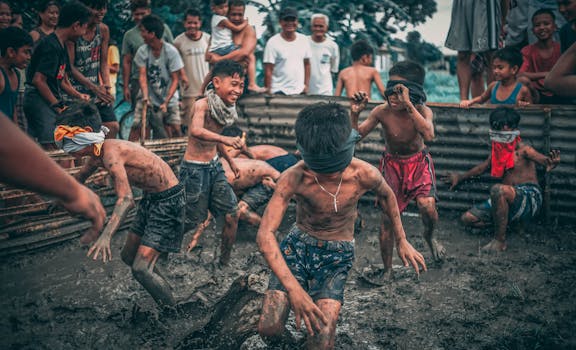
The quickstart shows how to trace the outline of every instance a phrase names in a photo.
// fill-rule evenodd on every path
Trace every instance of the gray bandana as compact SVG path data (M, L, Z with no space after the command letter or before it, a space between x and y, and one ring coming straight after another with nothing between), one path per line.
M233 124L238 119L238 115L235 106L235 104L231 106L226 105L222 100L215 92L214 90L208 90L207 95L208 101L208 105L212 118L221 125L225 126L229 126Z
M490 140L494 142L505 143L509 143L513 142L516 138L516 137L520 135L520 131L518 130L511 131L507 131L489 130Z

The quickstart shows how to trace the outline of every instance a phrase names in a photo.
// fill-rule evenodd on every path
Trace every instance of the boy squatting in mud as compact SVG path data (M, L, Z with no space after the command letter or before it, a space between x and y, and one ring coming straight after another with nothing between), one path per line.
M387 84L385 95L387 102L376 107L372 110L367 119L358 126L358 117L368 101L366 92L360 91L353 94L351 108L352 125L363 138L380 123L383 127L386 141L380 168L384 177L394 192L401 213L412 199L416 200L424 226L423 236L431 251L433 259L440 260L446 255L442 245L433 238L433 233L438 221L438 214L436 208L436 196L435 175L432 159L424 143L434 138L433 114L431 109L424 104L426 97L422 88L425 75L424 68L417 63L406 61L395 64L389 71L390 79ZM392 260L393 242L389 227L393 226L385 220L381 223L380 232L381 253L384 265L384 278L390 278L392 273Z
M490 138L492 142L491 153L486 160L463 174L448 173L444 180L452 185L449 189L453 189L461 182L469 178L481 175L489 169L493 177L502 179L502 183L492 186L488 200L473 207L462 215L461 221L467 226L476 227L485 227L494 224L495 236L493 240L483 247L483 251L503 251L507 249L505 237L508 224L515 222L526 222L535 217L542 205L542 193L538 183L536 168L536 164L546 166L546 173L556 167L560 161L560 151L552 150L547 157L538 152L532 147L521 141L518 126L521 117L514 109L502 107L497 109L490 114Z
M61 141L63 150L78 158L91 157L75 177L81 184L99 167L106 169L112 178L118 199L108 223L100 236L88 251L88 255L96 259L101 255L104 262L111 259L110 240L134 204L131 185L141 188L145 193L139 205L137 213L121 253L122 260L131 267L133 276L150 294L160 306L174 306L176 303L169 284L155 266L160 253L179 252L183 236L183 219L185 200L184 188L171 169L160 157L137 144L128 141L113 139L104 139L108 128L102 126L96 106L80 103L64 112L54 133L56 141ZM89 243L96 239L98 232L83 235L81 243Z
M345 282L354 259L354 222L356 218L358 200L367 191L374 191L382 208L382 216L389 223L395 238L399 255L406 267L410 262L418 274L420 266L427 270L423 257L406 240L394 194L377 169L364 161L353 158L354 146L359 137L357 131L352 129L347 109L337 104L316 103L303 109L298 116L295 127L298 148L304 159L285 171L277 182L276 189L266 208L257 235L257 241L259 248L273 272L264 301L259 326L259 333L266 341L288 343L292 341L284 327L291 307L295 314L297 327L303 320L310 336L307 340L309 348L333 348L337 321L343 298ZM296 223L279 246L275 235L292 197L296 199Z
M188 143L180 169L179 177L186 189L186 228L195 228L202 224L208 215L208 211L217 217L221 215L225 215L225 222L222 232L222 238L220 264L225 265L229 263L232 247L235 239L238 222L237 217L238 205L236 197L231 186L228 182L218 156L217 151L228 161L233 172L238 175L238 170L233 160L224 149L224 145L240 149L246 145L241 137L228 137L221 135L223 128L232 125L238 118L235 107L236 102L242 93L244 85L244 68L239 63L229 60L224 60L215 64L212 70L212 82L214 89L208 90L206 97L200 99L194 104L189 129Z

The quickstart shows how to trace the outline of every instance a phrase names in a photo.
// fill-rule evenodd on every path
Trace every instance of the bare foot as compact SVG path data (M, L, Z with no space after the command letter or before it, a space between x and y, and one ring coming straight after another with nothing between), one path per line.
M392 267L387 269L380 267L370 266L364 268L361 274L361 279L373 285L380 286L386 285L393 280L393 271Z
M268 90L266 88L258 86L259 85L252 85L248 86L248 92L259 93L264 93Z
M446 251L442 244L439 243L436 239L432 239L431 246L430 246L433 258L436 262L440 262L444 260L446 257Z
M506 250L507 246L506 242L499 241L494 239L482 248L483 253L484 252L501 252Z

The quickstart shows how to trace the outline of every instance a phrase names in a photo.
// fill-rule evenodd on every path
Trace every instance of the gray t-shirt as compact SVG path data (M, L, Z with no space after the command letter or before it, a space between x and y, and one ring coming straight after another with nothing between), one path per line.
M155 57L152 53L152 49L148 45L144 45L139 48L134 58L134 62L137 67L146 67L150 102L155 106L159 106L163 103L168 92L168 89L172 81L171 77L171 73L176 72L184 67L183 62L177 49L171 44L164 42L159 57ZM178 90L170 100L169 105L173 106L178 104Z
M129 54L134 58L137 51L144 43L139 26L135 26L124 34L122 45L122 56ZM164 23L164 31L162 39L165 42L169 43L173 43L173 36L171 31L168 26ZM138 71L133 63L132 65L130 79L138 79Z

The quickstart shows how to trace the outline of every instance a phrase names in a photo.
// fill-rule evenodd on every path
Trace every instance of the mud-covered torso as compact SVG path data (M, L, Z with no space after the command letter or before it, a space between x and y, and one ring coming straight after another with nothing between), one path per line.
M227 162L223 160L222 164L228 181L232 186L235 192L241 192L262 182L262 177L269 176L274 179L279 176L279 172L267 163L263 161L249 159L235 158L234 161L240 172L240 176L236 177Z
M379 113L378 118L383 128L382 132L385 140L385 145L387 152L395 155L404 156L410 156L424 149L425 145L422 137L417 130L411 117L404 111L394 111L386 105Z
M213 159L217 153L217 142L214 142L201 140L189 134L187 149L185 153L185 159L189 160L207 162ZM203 127L207 130L220 134L225 126L218 123L212 118L206 104L205 114Z
M510 169L506 171L502 180L502 183L508 185L515 185L525 183L531 183L538 184L537 174L536 169L536 163L525 156L526 150L529 146L521 142L517 147L514 153L514 168Z

